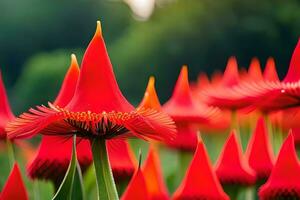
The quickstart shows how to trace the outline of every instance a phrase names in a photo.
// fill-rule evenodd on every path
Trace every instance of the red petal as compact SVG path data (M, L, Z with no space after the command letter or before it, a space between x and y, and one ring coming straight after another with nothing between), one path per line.
M34 159L28 166L27 171L31 178L36 179L34 178L40 179L51 180L58 185L62 180L68 168L69 163L71 158L72 150L72 145L73 141L72 138L66 138L59 136L43 136L38 152ZM92 157L90 149L89 141L85 140L77 139L77 158L83 172L92 162Z
M7 96L6 92L2 78L2 75L0 70L0 138L6 138L6 134L5 127L8 121L14 119L14 116L10 108L10 107Z
M138 167L138 169L135 173L121 198L121 200L136 200L141 199L146 200L150 199L146 184L145 178L141 170Z
M300 181L299 183L300 175L300 164L298 160L296 152L294 143L294 139L291 130L289 135L286 139L281 148L276 162L274 167L268 180L259 190L259 196L261 200L268 199L275 199L279 198L294 199L300 199Z
M64 113L59 111L52 108L48 108L44 106L38 106L36 111L34 108L29 110L30 113L24 113L14 120L7 125L6 130L8 134L8 137L12 139L22 138L26 138L31 137L41 132L54 122L56 122L65 118ZM56 135L58 131L64 131L59 134L67 134L64 132L66 132L70 135L69 131L70 130L65 127L61 127L60 129L56 128L56 131L52 134Z
M300 46L300 39L299 39L297 44L295 48L290 62L289 69L286 76L285 77L283 81L285 83L292 82L296 82L300 80Z
M222 78L222 83L221 83L223 87L231 87L238 84L239 80L239 76L238 67L237 61L235 57L230 57L228 60L227 65Z
M229 200L229 198L224 192L212 167L211 162L207 154L207 152L203 142L199 142L196 151L189 167L183 180L181 184L174 194L173 197L174 200L195 199L223 200Z
M133 106L128 102L122 94L118 86L108 54L106 48L101 31L101 27L100 22L97 22L97 27L96 32L88 47L84 55L82 62L80 74L76 90L73 98L67 107L68 110L73 111L85 112L89 111L97 113L106 112L116 111L125 112L129 112L133 110Z
M114 177L116 181L126 179L129 177L132 177L136 168L136 160L134 154L131 149L130 146L126 140L120 139L114 139L112 140L108 140L107 144L108 144L107 148L108 150L109 158Z
M154 77L150 77L148 83L144 96L142 101L138 107L139 108L148 108L157 110L161 110L161 105L158 98L155 87L155 79Z
M66 74L63 82L59 92L54 103L54 105L57 105L61 107L65 107L69 102L72 98L74 94L77 82L79 75L79 67L75 56L74 53L71 57L71 64Z
M11 172L4 186L0 195L0 200L28 200L28 197L26 189L23 182L20 170L17 163L15 163Z
M263 77L261 68L259 60L255 57L253 58L252 58L248 71L248 80L253 81L263 80Z
M185 151L189 151L194 152L197 146L198 141L197 132L197 127L195 127L191 125L188 123L177 123L177 133L175 138L167 143L169 147Z
M157 200L168 200L169 196L167 188L164 182L162 172L160 166L160 162L158 153L153 145L150 145L148 156L143 167L142 171L144 175L147 187L148 192L150 197L150 199Z
M176 127L174 123L170 117L166 114L162 112L159 112L153 109L141 109L137 110L137 116L128 120L124 122L123 122L125 127L138 137L143 138L145 137L157 140L165 141L167 142L174 139L176 132Z
M243 156L241 146L236 137L236 133L233 131L230 135L225 144L216 165L216 173L219 179L222 184L234 184L249 185L255 183L256 177L255 173L250 167L245 157Z
M278 76L275 64L274 58L270 57L271 58L268 58L265 68L263 75L264 79L264 80L268 81L272 81L277 82L275 81L280 81Z
M197 82L197 89L200 90L203 88L205 88L209 86L210 85L210 81L206 73L201 73L198 75Z
M274 164L274 157L270 141L269 142L268 132L264 122L263 118L260 118L257 122L256 128L249 142L246 155L247 155L249 161L249 165L255 170L258 178L264 179L268 177L271 172L272 169Z

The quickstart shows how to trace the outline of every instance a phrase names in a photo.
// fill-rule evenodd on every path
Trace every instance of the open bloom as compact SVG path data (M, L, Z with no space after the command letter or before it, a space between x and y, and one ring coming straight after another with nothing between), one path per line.
M242 153L242 149L240 144L236 136L236 134L234 130L230 135L225 144L217 162L216 167L216 173L219 179L222 184L228 184L249 185L254 184L256 180L256 175L254 170L250 168L250 167L246 158Z
M15 163L11 172L1 192L0 196L0 200L29 200L28 195L23 181L19 167L17 163Z
M199 141L194 157L191 163L181 184L174 194L173 197L174 200L197 199L222 200L229 200L229 198L223 190L221 185L213 169L209 158L204 145L202 141Z
M208 88L207 90L203 91L202 92L201 96L206 96L205 101L208 105L215 106L219 107L223 109L236 110L236 109L241 108L247 105L247 102L239 101L235 100L240 98L240 94L235 92L233 89L234 88L240 83L239 73L238 69L238 65L235 57L230 57L228 60L224 73L220 82L214 87Z
M263 118L260 118L257 122L257 124L254 133L253 133L248 145L246 154L250 165L252 169L256 171L257 177L257 178L264 179L268 178L270 174L274 164L274 157L271 144L269 140L268 132L265 124Z
M268 112L295 107L300 105L299 97L300 95L300 72L299 67L300 61L299 57L300 53L300 39L294 51L291 59L289 68L288 72L283 81L270 81L266 80L245 82L235 89L235 93L240 95L239 101L249 101L248 106L254 109L258 109L266 113Z
M71 157L73 140L69 137L51 136L46 135L42 137L40 146L34 159L28 164L27 170L30 177L34 179L36 178L40 179L51 180L58 186L62 180L68 168ZM115 139L108 142L108 152L111 165L114 176L117 181L130 177L131 177L135 169L135 161L129 146L125 140L119 139ZM66 74L62 85L54 104L62 107L68 104L73 97L79 75L79 67L77 63L75 55L72 55L71 64ZM77 139L76 152L77 150L77 158L83 172L92 162L92 154L90 150L90 145L88 140Z
M173 148L190 151L195 151L197 144L197 127L194 125L199 125L203 123L208 123L213 117L217 117L218 113L218 108L208 107L203 104L197 103L194 99L191 93L188 80L188 70L185 65L181 70L179 77L176 83L174 91L172 97L163 105L163 110L173 118L177 126L177 134L175 140L169 141L168 145Z
M298 160L296 152L294 143L294 139L291 131L289 135L286 139L281 148L276 162L274 167L268 180L259 190L259 195L260 199L264 200L279 199L300 199L300 181L299 183L300 175L300 164Z
M76 135L80 138L97 139L108 139L133 135L145 139L149 138L161 140L168 140L172 139L175 132L175 126L171 118L167 115L161 112L151 109L134 109L132 105L125 99L120 90L116 81L111 63L107 53L101 30L100 22L98 22L96 32L85 53L82 62L79 78L76 87L74 95L69 103L63 107L49 103L49 107L43 106L38 106L37 109L30 109L28 113L23 114L7 126L8 134L10 138L27 138L40 133L44 135L58 135L65 136Z

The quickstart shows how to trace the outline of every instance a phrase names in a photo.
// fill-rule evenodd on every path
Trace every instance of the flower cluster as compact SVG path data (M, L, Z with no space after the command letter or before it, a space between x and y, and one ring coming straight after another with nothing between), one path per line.
M31 196L22 176L22 169L24 163L28 177L36 184L39 180L50 181L55 187L54 199L71 199L80 193L79 199L89 198L134 200L201 199L213 200L246 199L300 199L300 164L297 154L300 141L299 113L300 97L300 40L293 54L288 72L282 82L278 77L274 59L269 57L263 72L258 58L253 58L247 70L239 68L236 57L230 57L224 73L214 73L211 77L201 72L196 83L189 81L187 65L182 67L172 95L165 104L160 103L155 87L155 77L150 77L144 96L136 108L126 100L118 86L103 37L100 22L98 22L95 34L86 50L80 66L72 53L70 65L56 99L45 105L40 105L17 117L11 111L2 78L0 73L0 139L5 143L12 170L1 190L0 200L27 199ZM141 155L136 159L136 145L149 143L148 154L143 163ZM38 149L25 139L41 134L41 139ZM16 161L17 154L21 152L22 161ZM139 138L146 142L137 141L133 138ZM89 192L96 188L96 194Z

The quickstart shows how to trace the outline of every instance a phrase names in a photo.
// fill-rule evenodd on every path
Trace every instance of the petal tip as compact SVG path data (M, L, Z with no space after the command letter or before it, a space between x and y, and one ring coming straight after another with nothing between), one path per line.
M97 23L95 35L102 36L102 28L100 20L98 20Z

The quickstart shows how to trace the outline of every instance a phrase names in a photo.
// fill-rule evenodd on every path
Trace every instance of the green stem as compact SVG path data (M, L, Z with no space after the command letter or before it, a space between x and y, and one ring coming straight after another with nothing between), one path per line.
M8 150L8 156L11 169L12 168L14 164L15 160L14 149L13 150L13 145L9 139L7 139L6 142Z
M263 115L267 126L267 128L269 135L269 139L273 145L274 143L274 132L272 124L269 116L268 113L264 113Z
M98 199L101 200L117 200L119 199L114 180L108 157L106 145L106 141L101 139L96 139L92 141L92 150L96 175L96 180L98 188Z
M240 191L240 187L238 185L234 185L224 184L223 187L224 191L227 193L231 200L237 200L238 195Z
M38 181L34 181L33 184L33 195L35 200L36 200L40 199L39 186L39 185Z
M231 126L231 130L235 129L237 138L241 145L242 145L242 139L241 137L239 124L238 119L237 110L232 110L231 114L232 118Z

